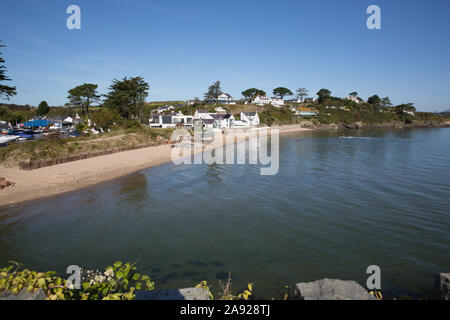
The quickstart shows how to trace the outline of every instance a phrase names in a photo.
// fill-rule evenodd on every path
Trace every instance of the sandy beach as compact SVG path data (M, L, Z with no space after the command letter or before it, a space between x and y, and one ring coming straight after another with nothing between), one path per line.
M171 161L171 145L163 145L147 148L134 150L118 153L51 166L29 171L20 170L19 168L8 168L0 167L0 177L3 177L15 184L0 191L0 206L5 206L64 193L76 190L121 177L146 168L163 164ZM277 128L283 134L300 131L307 131L312 129L303 128L299 126L286 126Z

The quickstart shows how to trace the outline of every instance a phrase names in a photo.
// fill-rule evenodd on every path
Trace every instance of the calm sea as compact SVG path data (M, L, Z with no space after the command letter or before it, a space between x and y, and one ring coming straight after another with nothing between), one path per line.
M117 260L132 261L139 259L139 270L153 277L158 288L190 287L205 279L217 290L219 281L232 272L233 289L239 289L249 282L254 282L255 293L258 298L277 298L285 285L325 278L353 279L365 286L367 265L377 265L381 267L382 289L387 296L428 296L433 290L435 272L450 272L450 128L438 129L305 132L282 136L280 140L280 170L276 176L259 176L259 167L247 165L213 165L177 166L170 164L148 169L117 180L65 195L0 209L0 265L5 266L9 260L21 261L29 268L62 272L71 264L92 268L104 267Z

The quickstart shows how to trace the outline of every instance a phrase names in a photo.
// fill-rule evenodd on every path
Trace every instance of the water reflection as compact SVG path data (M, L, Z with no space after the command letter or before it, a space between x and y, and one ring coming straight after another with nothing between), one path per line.
M450 192L450 129L432 130L391 130L345 131L346 139L341 138L342 132L305 132L282 136L280 142L280 170L276 176L259 176L259 166L239 165L166 165L142 171L121 179L68 194L23 205L4 208L0 211L0 266L13 259L34 269L64 271L67 265L75 263L86 267L97 268L118 260L134 261L140 257L139 270L154 277L159 288L191 287L203 279L215 284L231 271L237 287L253 281L260 297L272 298L280 285L300 281L311 281L326 277L353 279L362 283L366 281L365 267L376 263L382 268L384 293L403 294L422 294L433 287L433 273L446 271L450 265L450 204L447 197Z

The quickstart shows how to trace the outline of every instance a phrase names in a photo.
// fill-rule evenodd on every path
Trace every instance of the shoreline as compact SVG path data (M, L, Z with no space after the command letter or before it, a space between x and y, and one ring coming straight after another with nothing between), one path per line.
M120 178L147 168L158 166L171 161L172 145L162 145L127 151L45 167L29 171L21 170L17 167L10 168L0 167L0 176L16 184L0 191L0 208L71 192ZM372 126L340 127L336 125L313 126L307 127L297 124L269 127L278 130L280 135L298 132L324 130L369 129L378 129L385 128L389 129L436 128L450 127L450 122L445 122L440 126Z
M0 167L0 176L8 180L16 184L0 191L0 208L71 192L77 190L92 186L126 176L135 172L167 163L171 161L172 145L162 145L146 148L133 150L92 158L80 160L42 168L29 171L21 170L17 167L11 168ZM306 128L296 125L288 125L290 126L273 127L280 130L280 135L294 132L311 131L316 130L312 128Z

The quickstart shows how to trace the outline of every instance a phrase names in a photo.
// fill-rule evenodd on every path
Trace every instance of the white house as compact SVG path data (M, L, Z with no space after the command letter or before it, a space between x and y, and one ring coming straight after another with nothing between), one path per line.
M231 95L224 93L220 95L219 94L217 101L218 103L225 104L235 104L233 97Z
M346 99L350 101L352 101L359 104L364 101L360 98L356 96L348 96Z
M161 113L172 110L175 108L171 105L165 105L163 106L162 106L157 109L156 110L157 113Z
M222 129L223 128L231 128L235 125L234 124L235 119L233 115L225 114L211 114L211 115L215 121L213 127Z
M248 124L248 126L256 126L260 124L260 120L259 116L257 112L241 112L240 117L241 121L244 123Z
M269 98L266 96L257 95L253 100L252 103L260 106L269 105L269 104L274 106L275 107L280 107L284 105L284 101L283 99L275 98Z
M254 104L262 106L267 105L271 103L271 99L266 96L263 96L259 95L255 97L252 102Z
M179 112L177 113L173 113L170 115L156 115L152 116L149 120L149 126L151 127L170 128L174 128L177 126L192 126L193 124L193 116L189 115L183 115L183 113Z
M284 100L279 98L274 98L276 97L272 98L271 99L271 105L273 105L275 107L280 107L284 106Z
M194 127L197 127L209 129L214 129L214 127L216 120L214 119L201 118L197 119L194 119L193 121Z
M207 111L209 110L201 109L197 109L194 115L194 119L213 119L213 118L209 112Z

